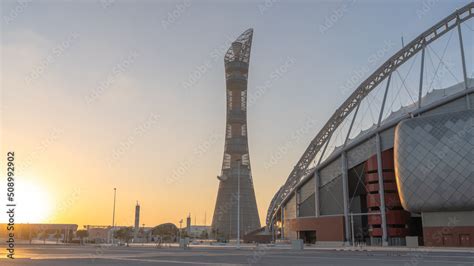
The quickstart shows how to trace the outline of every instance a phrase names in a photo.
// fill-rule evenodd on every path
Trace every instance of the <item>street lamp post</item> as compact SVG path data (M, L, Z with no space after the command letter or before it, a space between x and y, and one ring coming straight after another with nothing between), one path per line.
M113 245L114 243L114 239L115 223L115 214L116 198L116 188L114 188L114 194L113 211L113 215L112 226L112 230L111 241Z
M143 238L146 238L144 240L148 242L148 237L145 233L145 224L142 224ZM144 245L144 241L142 239L142 247Z
M354 224L354 219L353 215L354 216L352 212L350 213L351 221L351 238L353 247L355 247L355 239Z
M240 249L240 167L241 159L237 160L238 165L237 170L237 211L237 249Z
M182 218L179 222L180 226L179 231L179 243L178 241L179 246L181 245L182 231L181 233L182 229L181 230L182 226L183 220Z

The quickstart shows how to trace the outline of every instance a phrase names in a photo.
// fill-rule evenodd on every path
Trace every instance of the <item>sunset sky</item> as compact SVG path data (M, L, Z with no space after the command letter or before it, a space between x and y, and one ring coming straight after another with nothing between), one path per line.
M231 41L248 28L254 29L249 78L248 130L251 162L258 208L263 226L269 202L311 140L333 112L355 88L350 81L356 71L362 71L363 78L356 79L355 86L401 47L401 36L407 42L469 0L431 1L401 1L397 4L374 0L341 2L331 1L249 1L245 2L193 1L51 1L26 2L2 1L1 48L1 169L4 177L6 151L15 151L18 209L17 222L73 223L81 225L109 225L112 221L113 187L117 188L117 225L132 225L136 200L142 205L141 223L151 226L166 222L177 223L189 213L202 225L207 212L207 224L211 224L223 155L225 126L225 82L223 56ZM1 181L1 203L5 202L6 181ZM472 51L472 39L464 46ZM7 221L2 210L0 223ZM473 65L473 57L468 57L468 64ZM466 23L474 29L472 21Z

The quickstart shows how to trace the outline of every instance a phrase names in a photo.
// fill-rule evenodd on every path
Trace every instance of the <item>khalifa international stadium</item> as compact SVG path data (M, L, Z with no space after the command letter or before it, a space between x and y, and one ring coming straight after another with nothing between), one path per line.
M353 89L353 93L339 106L310 143L282 186L275 194L269 206L266 219L267 227L274 241L287 241L302 239L305 243L320 244L336 243L350 245L357 244L387 246L404 246L413 241L426 246L474 246L474 82L472 78L474 59L472 16L474 12L473 2L455 11L403 46L370 75L366 75Z

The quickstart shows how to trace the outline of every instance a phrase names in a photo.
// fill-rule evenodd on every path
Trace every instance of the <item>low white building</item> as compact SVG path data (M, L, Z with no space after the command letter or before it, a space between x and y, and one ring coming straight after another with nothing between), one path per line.
M211 230L211 226L203 225L191 225L186 228L186 231L189 237L194 238L208 238L210 235Z

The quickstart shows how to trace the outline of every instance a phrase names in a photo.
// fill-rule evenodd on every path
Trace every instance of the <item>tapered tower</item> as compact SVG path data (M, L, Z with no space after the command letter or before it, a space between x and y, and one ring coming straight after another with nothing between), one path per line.
M255 196L251 172L247 134L247 87L249 63L253 33L253 29L248 29L234 41L224 57L227 97L226 134L224 154L222 169L221 174L218 178L220 183L213 217L212 226L214 236L227 239L236 238L237 234L238 204L238 183L240 183L240 234L242 236L251 231L260 228L260 223ZM240 182L238 178L240 175Z

